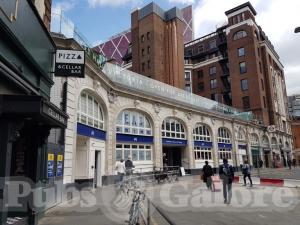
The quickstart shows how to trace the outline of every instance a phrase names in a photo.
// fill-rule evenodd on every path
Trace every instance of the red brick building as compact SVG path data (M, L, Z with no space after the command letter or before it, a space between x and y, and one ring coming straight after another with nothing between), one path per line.
M275 125L277 129L281 130L286 132L290 128L287 124L288 119L287 114L287 100L283 67L277 53L260 26L255 21L256 12L250 3L248 2L225 12L228 19L228 24L219 28L214 32L189 43L185 44L185 71L192 73L192 89L193 93L209 98L245 111L252 111L256 116L259 122L265 125Z

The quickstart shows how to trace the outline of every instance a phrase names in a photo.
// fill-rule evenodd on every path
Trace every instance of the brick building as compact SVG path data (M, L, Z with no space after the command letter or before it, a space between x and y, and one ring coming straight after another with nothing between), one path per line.
M246 111L252 111L256 116L259 122L265 125L275 125L277 129L284 131L291 128L287 125L287 101L283 66L280 61L279 57L270 41L261 28L255 21L256 12L250 3L248 2L225 12L228 19L228 23L210 34L185 44L185 74L190 73L192 78L191 83L193 92L197 94ZM188 84L185 89L189 89Z
M173 8L168 11L162 10L159 6L154 3L151 3L141 9L134 11L131 16L132 50L132 66L131 70L144 75L179 88L183 89L184 85L184 63L183 59L184 55L184 48L182 13L177 7Z
M289 113L292 120L291 119L291 123L293 138L293 153L294 157L297 161L298 165L300 165L300 95L293 95L295 96L290 96L288 97L289 107Z

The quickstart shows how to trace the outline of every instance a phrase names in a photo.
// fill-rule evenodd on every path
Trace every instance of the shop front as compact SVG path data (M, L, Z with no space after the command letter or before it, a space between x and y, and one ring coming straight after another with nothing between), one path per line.
M58 161L50 155L48 159L48 136L52 128L66 128L68 117L65 113L50 102L50 89L53 84L51 72L53 65L53 58L56 48L37 11L31 1L20 1L15 5L11 1L6 0L1 1L0 22L0 120L1 127L0 132L0 153L1 157L0 174L2 181L0 185L1 197L1 224L6 224L12 218L18 217L20 224L37 224L37 220L41 213L48 207L47 196L49 186L53 186L49 180L56 172L59 176L63 168L61 163L54 163ZM19 197L17 200L21 205L8 204L12 197ZM19 189L14 189L9 186L20 182ZM33 204L33 190L35 197L39 204ZM28 187L26 192L22 191L22 185ZM61 156L58 162L62 161ZM12 190L17 191L12 194Z

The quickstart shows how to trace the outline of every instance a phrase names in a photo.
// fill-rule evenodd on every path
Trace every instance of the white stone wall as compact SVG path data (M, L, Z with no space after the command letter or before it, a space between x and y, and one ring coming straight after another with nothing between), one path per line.
M286 140L291 143L290 137L283 134L279 135L278 133L269 134L264 131L262 127L254 124L242 122L225 117L194 110L178 104L174 104L170 102L162 102L154 97L134 93L127 90L113 90L109 83L105 82L103 78L93 75L86 74L86 78L68 78L67 107L67 113L69 118L65 136L65 154L64 183L72 183L76 178L76 166L77 115L77 104L81 91L88 91L102 106L104 117L106 135L106 139L101 148L101 156L103 160L102 170L104 175L111 175L115 174L115 152L116 138L115 125L118 114L125 109L137 110L142 112L150 119L153 130L154 141L153 148L153 165L158 166L162 166L162 150L161 125L164 119L168 117L173 117L182 122L187 135L187 146L184 151L183 164L185 168L194 168L199 167L199 162L195 162L193 146L193 129L197 123L203 123L209 126L212 135L213 149L213 166L218 166L218 145L217 141L218 131L219 127L224 127L230 130L233 155L232 165L236 166L240 165L241 161L239 156L238 145L240 142L247 144L248 148L246 151L249 156L250 163L252 163L251 155L250 138L250 133L257 133L261 141L262 135L266 134L270 140L271 136L276 136L277 140L281 137L284 144ZM87 178L93 178L93 171L89 169L94 163L94 154L95 148L90 144L86 151L90 151L83 160L86 160L87 170ZM245 136L244 140L238 140L238 134L240 129L244 130Z

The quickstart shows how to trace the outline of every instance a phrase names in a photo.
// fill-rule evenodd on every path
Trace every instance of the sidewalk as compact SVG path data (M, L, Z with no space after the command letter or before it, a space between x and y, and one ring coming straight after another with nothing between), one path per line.
M70 202L64 203L51 209L47 211L43 218L40 218L39 225L103 225L124 225L129 216L129 207L131 203L130 199L124 195L118 195L115 186L110 186L97 189L93 191L84 190L80 193L81 199L77 198Z

